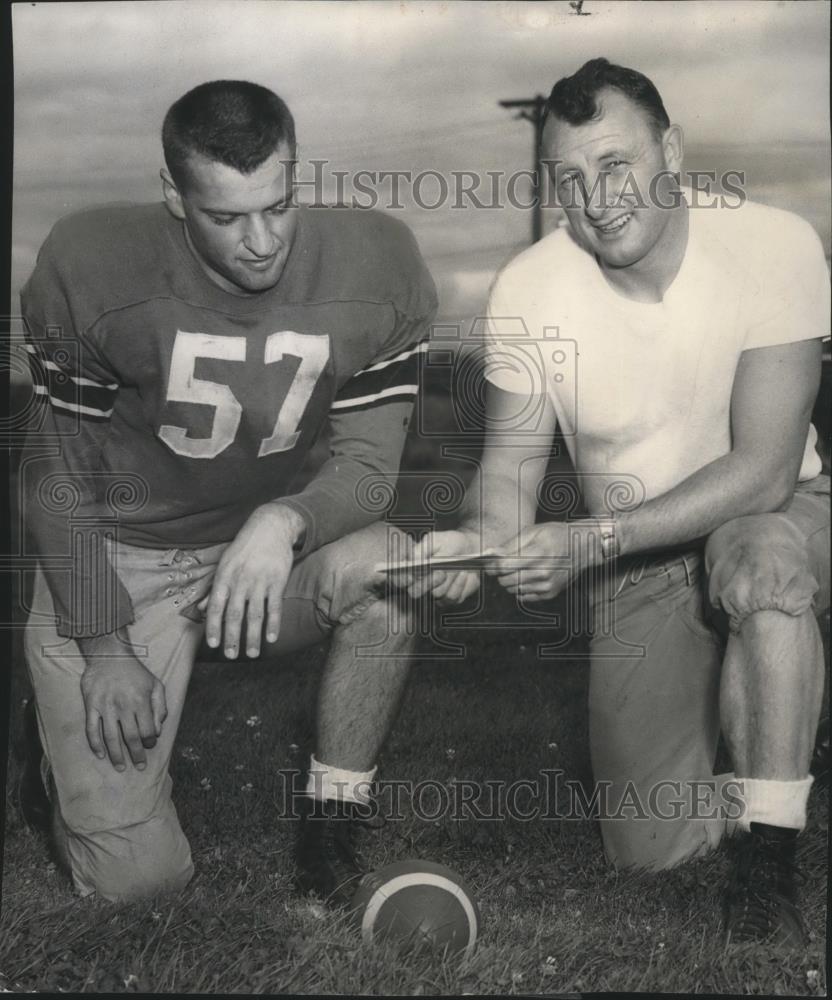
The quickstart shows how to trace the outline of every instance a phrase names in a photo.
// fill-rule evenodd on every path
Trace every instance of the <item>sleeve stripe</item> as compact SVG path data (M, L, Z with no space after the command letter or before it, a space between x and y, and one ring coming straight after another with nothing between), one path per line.
M346 403L342 408L330 413L330 417L334 420L345 415L369 411L375 408L395 404L405 404L412 409L414 401L414 395L403 392L399 394L387 396L383 398L375 397L370 401L360 405L353 405L352 402Z
M399 385L390 387L373 394L360 397L354 397L333 402L331 406L331 411L341 411L354 408L358 409L367 407L382 401L386 401L395 396L401 396L403 400L410 401L418 392L418 385Z
M47 388L41 385L36 385L33 387L36 395L42 396L50 402L53 406L72 412L99 418L108 418L112 415L113 409L105 410L97 409L80 404L67 402L50 394Z
M379 362L366 368L356 374L356 376L375 371L380 370L395 363L400 362L417 354L426 352L429 347L429 342L425 340L402 352L394 357L384 361Z
M113 387L81 377L73 377L56 364L40 356L30 356L30 373L35 391L38 395L48 398L54 405L60 405L74 412L100 416L111 413L117 393L117 386Z
M81 406L89 412L103 412L111 410L116 397L116 393L97 385L84 387L76 385L66 376L61 379L61 373L55 373L49 372L47 380L43 380L43 370L39 372L33 370L32 377L33 384L37 392L47 396L54 401L59 400L65 405L71 407Z
M55 362L44 357L42 352L34 345L26 342L23 346L25 350L36 358L39 364L43 365L46 369L64 374L74 382L80 386L86 386L114 391L119 389L118 383L105 383L97 381L81 376L73 376L56 364Z
M118 383L105 383L99 382L80 376L67 375L71 380L80 386L85 386L114 391L119 388ZM56 364L50 360L40 361L48 370L58 372L66 375L67 373Z
M417 352L409 352L403 359L390 364L382 368L367 369L352 376L341 388L335 402L336 406L343 403L351 404L356 401L375 396L387 389L410 386L419 382L420 358Z

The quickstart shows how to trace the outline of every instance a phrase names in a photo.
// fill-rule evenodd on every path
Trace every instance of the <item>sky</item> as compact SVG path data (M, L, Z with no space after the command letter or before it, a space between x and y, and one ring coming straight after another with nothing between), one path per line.
M480 311L496 269L530 241L530 211L516 206L496 209L453 208L453 171L500 172L503 177L530 168L532 152L532 127L498 105L499 100L547 95L555 81L599 54L643 71L657 84L671 118L683 126L688 167L745 170L748 196L797 212L811 221L830 251L829 3L726 0L586 2L579 17L566 2L285 2L278 0L161 0L154 2L16 4L13 11L15 96L15 172L12 291L15 298L52 223L66 212L109 201L155 201L160 197L160 125L167 107L193 85L218 77L247 78L276 90L296 116L303 179L313 179L312 160L326 160L319 171L331 196L335 171L428 171L414 201L413 185L404 184L398 214L412 227L440 289L440 316L455 322ZM420 208L440 200L442 177L450 193L437 209ZM374 186L377 195L392 194L389 181ZM517 199L527 199L529 185L521 178ZM546 210L546 229L556 222L556 210Z

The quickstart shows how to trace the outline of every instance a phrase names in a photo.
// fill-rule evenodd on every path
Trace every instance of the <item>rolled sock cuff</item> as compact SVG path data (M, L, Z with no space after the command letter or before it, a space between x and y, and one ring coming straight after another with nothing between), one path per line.
M806 810L809 791L814 779L811 775L804 779L788 781L741 778L736 779L742 786L745 811L739 822L742 829L749 830L751 823L762 823L774 826L802 830L806 823Z
M377 767L367 772L354 771L335 767L319 762L312 754L304 794L321 801L326 800L345 801L365 805L371 802L370 791Z

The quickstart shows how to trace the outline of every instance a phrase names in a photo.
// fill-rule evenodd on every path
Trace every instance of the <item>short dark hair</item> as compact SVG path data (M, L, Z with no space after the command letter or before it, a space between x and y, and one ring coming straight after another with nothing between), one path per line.
M670 121L659 93L652 81L643 74L635 70L611 63L606 58L596 58L587 62L572 75L559 80L552 89L546 104L546 112L573 125L583 124L599 116L602 110L598 107L597 95L602 89L611 88L618 90L642 108L649 117L652 128L658 137L669 127Z
M294 158L296 141L294 120L288 107L280 97L266 88L250 82L235 80L215 80L197 86L178 99L167 112L162 129L162 139L165 161L176 185L183 189L187 181L187 159L195 154L231 167L242 173L251 173L274 153L281 143L287 143Z

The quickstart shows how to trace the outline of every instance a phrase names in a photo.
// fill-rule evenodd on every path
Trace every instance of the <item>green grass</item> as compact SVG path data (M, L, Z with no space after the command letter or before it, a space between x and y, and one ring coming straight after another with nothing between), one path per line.
M293 822L278 820L283 788L278 771L300 765L312 746L315 692L323 653L318 648L276 665L197 666L174 757L176 807L192 845L197 874L183 895L120 908L100 902L78 900L51 863L45 844L22 825L13 793L19 766L12 754L8 786L6 847L0 939L0 986L13 990L89 992L460 994L578 993L586 991L825 995L827 792L813 794L809 826L801 839L800 858L805 873L804 912L813 937L807 953L777 960L760 949L724 951L720 938L719 907L730 859L723 851L663 874L615 873L604 862L597 826L590 821L423 821L413 815L361 833L360 848L369 867L410 857L430 858L455 868L470 883L484 917L479 944L470 960L398 953L394 945L366 949L349 921L299 897L291 887ZM467 661L422 661L415 666L400 721L380 763L383 778L424 780L536 778L544 768L562 768L567 777L587 780L585 661L539 662L533 649L538 636L505 630L450 633L470 645ZM25 690L18 662L14 669L15 737Z

